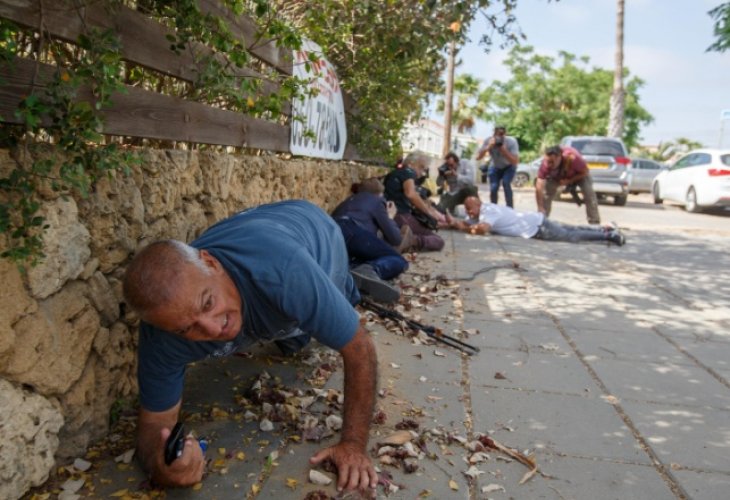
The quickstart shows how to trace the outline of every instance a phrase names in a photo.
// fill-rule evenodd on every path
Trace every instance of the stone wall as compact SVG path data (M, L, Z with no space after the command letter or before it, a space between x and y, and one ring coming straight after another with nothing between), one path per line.
M231 155L203 152L145 150L142 164L129 177L118 173L99 182L88 199L54 198L52 192L45 192L44 215L49 226L45 238L45 260L22 276L13 264L0 260L0 301L0 498L15 498L31 487L45 482L55 457L60 461L83 454L90 442L105 435L110 409L115 400L134 398L136 391L135 318L122 307L121 281L125 264L139 247L157 239L170 237L190 241L212 223L246 207L283 199L304 198L329 211L348 194L351 183L375 173L375 169L350 163ZM0 171L12 163L8 151L0 151Z

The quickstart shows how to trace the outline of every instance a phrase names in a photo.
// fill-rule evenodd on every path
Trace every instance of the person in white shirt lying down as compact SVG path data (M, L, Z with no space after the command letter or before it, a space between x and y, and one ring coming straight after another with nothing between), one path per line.
M469 218L465 220L453 220L450 228L476 235L483 235L491 233L498 235L540 239L548 241L566 241L570 242L593 241L605 241L620 246L625 244L626 239L623 233L616 227L612 225L604 226L597 225L583 226L577 226L561 223L549 219L541 212L520 212L509 207L483 202L477 196L471 196L465 200L464 205Z

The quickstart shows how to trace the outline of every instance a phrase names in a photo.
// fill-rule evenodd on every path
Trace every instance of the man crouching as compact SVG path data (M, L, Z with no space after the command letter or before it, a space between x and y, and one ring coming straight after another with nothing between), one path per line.
M168 466L163 459L164 445L179 417L186 364L206 358L225 356L245 349L259 341L274 341L284 353L292 353L306 345L312 337L341 353L344 363L344 418L340 442L315 454L310 460L315 465L328 458L338 466L338 490L373 489L377 484L377 476L366 450L377 380L377 359L375 347L353 306L361 299L348 270L348 256L340 229L326 213L306 201L286 201L262 206L239 213L212 226L190 245L174 240L153 243L139 252L128 266L124 281L124 293L127 303L140 315L138 363L138 377L141 403L138 425L138 453L144 467L157 483L167 486L190 486L202 479L205 463L203 451L196 440L187 437L182 455Z

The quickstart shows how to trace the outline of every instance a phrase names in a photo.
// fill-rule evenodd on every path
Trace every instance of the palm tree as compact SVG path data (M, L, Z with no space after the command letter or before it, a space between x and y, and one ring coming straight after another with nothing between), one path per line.
M452 118L451 123L456 128L459 133L469 132L474 128L477 119L483 116L486 108L484 103L479 100L479 96L482 90L482 80L469 74L461 74L455 78L453 86L453 95L454 103L452 109ZM437 111L442 112L445 108L445 101L440 99L437 103Z
M625 95L623 84L623 60L624 24L624 6L625 0L617 0L616 45L614 80L613 90L610 101L610 112L608 128L608 135L612 137L622 137L624 125L624 117Z

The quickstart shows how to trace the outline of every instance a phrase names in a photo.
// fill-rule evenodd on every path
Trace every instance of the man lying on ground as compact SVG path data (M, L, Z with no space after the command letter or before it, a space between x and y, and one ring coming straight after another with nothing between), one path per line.
M286 354L301 349L312 337L341 353L344 364L344 421L340 442L315 454L310 460L314 465L330 458L338 466L338 489L371 491L377 484L377 476L366 450L376 387L377 359L374 345L352 305L361 299L348 269L348 257L341 230L329 216L317 207L305 201L287 201L257 207L237 214L212 226L190 245L174 240L153 243L139 252L128 266L124 280L124 299L141 317L139 338L138 373L141 407L139 412L137 453L144 467L159 484L167 486L190 486L201 480L205 463L203 451L195 439L187 437L182 455L167 467L163 458L164 444L179 417L186 364L205 358L226 356L247 348L258 341L274 341Z
M606 241L621 246L625 244L625 237L621 231L612 226L576 226L560 223L549 219L541 212L519 212L509 207L488 203L483 203L478 197L470 197L465 200L464 206L470 219L466 221L460 220L453 221L451 227L472 234L478 234L482 235L490 233L500 235L556 241L578 242L583 241Z
M408 262L402 257L401 252L414 244L414 238L409 226L404 225L401 229L389 216L383 196L383 184L376 178L370 178L359 184L357 192L346 199L332 211L332 216L342 231L352 267L351 271L358 289L379 302L389 303L397 301L400 296L400 289L384 281L395 278L408 268ZM383 236L382 240L378 235L379 231Z

